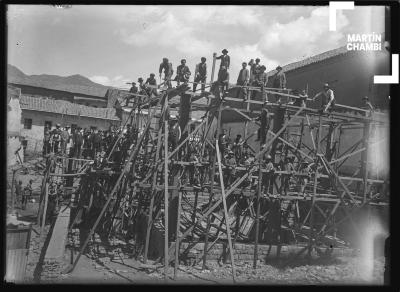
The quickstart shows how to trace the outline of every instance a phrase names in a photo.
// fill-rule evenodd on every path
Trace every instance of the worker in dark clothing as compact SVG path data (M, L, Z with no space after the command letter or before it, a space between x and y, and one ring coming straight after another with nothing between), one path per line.
M269 128L270 124L268 118L268 111L266 106L263 106L260 116L254 120L259 120L261 124L259 129L257 131L257 137L256 141L261 141L261 144L264 144L266 142L266 138Z
M273 78L272 86L273 88L286 89L286 76L281 66L277 66L279 67L276 67L276 72L273 76L272 78ZM280 95L275 95L275 100L278 104L280 101Z
M221 67L225 67L226 70L229 70L230 64L230 56L226 53L228 53L228 50L224 49L222 51L222 55L218 57L215 58L221 60L220 66L220 70L223 68Z
M163 72L164 70L164 84L168 86L168 88L172 88L171 79L172 79L173 71L172 62L171 64L167 58L163 58L163 62L160 64L159 71L159 75L161 79L162 70Z
M150 86L146 87L147 95L148 93L149 97L152 97L152 93L153 94L157 96L158 95L157 88L157 82L155 78L155 74L153 73L151 73L149 78L146 80L145 85L149 85Z
M68 132L68 126L66 126L61 132L61 146L62 154L65 155L66 153L67 144L70 138L70 136Z
M178 121L179 120L175 117L171 117L173 118L170 118L172 124L169 131L169 137L168 135L169 141L169 143L171 147L171 151L174 151L176 148L181 138L181 130Z
M132 97L135 99L137 98L135 97L137 96L133 95L138 93L138 87L137 87L135 82L131 82L133 83L128 83L132 85L129 91L129 93L132 93L132 95L127 96L126 101L126 106L128 106Z
M139 87L138 89L140 94L146 94L146 89L143 78L139 77L141 78L138 78Z
M79 159L81 155L81 151L83 142L83 136L81 132L79 126L75 131L73 135L74 154L74 157Z
M228 155L228 156L225 162L225 166L226 166L224 173L225 173L225 177L224 182L225 182L225 186L229 186L235 179L236 175L236 167L237 163L233 152L229 150Z
M96 157L98 152L100 152L101 148L101 142L102 140L99 132L97 131L99 130L95 130L95 131L92 137L92 143L93 157Z
M224 66L220 68L218 75L217 83L220 88L220 91L223 92L226 90L228 90L229 82L229 74L226 68Z
M253 83L256 77L260 72L260 66L261 68L260 60L258 57L255 61L255 63L253 59L249 62L250 70L251 82ZM251 65L250 63L251 61Z
M244 141L243 140L241 135L239 134L238 134L235 139L233 143L233 147L232 149L235 155L235 157L238 162L241 161L243 146Z
M30 180L29 183L24 189L22 200L22 209L25 210L26 208L27 203L30 197L32 196L33 188L32 186L33 180Z
M329 109L331 112L335 104L335 99L333 90L330 87L328 83L325 83L323 87L323 91L322 91L318 93L313 97L313 101L318 98L321 97L321 106L320 113L327 112Z
M197 87L197 83L201 83L201 92L204 92L205 90L205 84L207 76L207 69L206 58L204 57L201 58L201 63L200 63L196 65L194 82L193 87L193 92L195 92Z
M268 77L266 73L265 74L266 67L263 65L262 65L259 70L255 77L253 84L253 86L260 87L262 92L263 92L265 87L266 87L268 81ZM253 99L254 97L257 91L253 91ZM266 102L266 100L263 101Z
M46 155L50 153L50 141L51 135L50 130L48 126L49 125L46 125L44 131L44 138L43 151L43 155Z
M263 171L262 184L264 188L264 192L268 193L272 193L273 185L274 172L275 170L274 165L273 165L271 156L268 154L266 155L264 155L263 167L265 171L264 173Z
M51 138L52 150L54 153L58 153L58 152L60 149L61 137L61 133L60 124L56 124L56 130L55 128L52 132Z
M175 82L176 80L179 87L181 81L182 82L185 84L189 81L189 76L190 78L191 73L188 66L186 64L186 59L182 59L181 62L181 66L180 64L177 68L177 74L174 80Z
M300 91L297 89L296 89L291 93L294 95L299 97L300 98L295 98L293 105L296 106L302 107L306 107L306 101L308 97L304 89L300 94Z
M245 67L247 67L247 63L245 62L242 63L242 68L239 73L236 85L241 86L247 86L249 82L250 78L250 75L249 70ZM243 99L245 102L247 95L247 88L245 87L238 91L238 98L241 92L243 92Z

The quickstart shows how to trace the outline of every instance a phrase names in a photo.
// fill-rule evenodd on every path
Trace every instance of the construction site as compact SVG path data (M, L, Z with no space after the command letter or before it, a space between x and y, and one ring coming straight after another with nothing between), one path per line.
M191 90L191 81L172 88L157 86L157 94L147 95L119 91L128 116L121 124L123 130L129 128L132 134L124 148L116 147L124 131L102 161L63 156L53 153L47 154L40 160L41 166L34 171L41 176L39 200L34 222L39 254L32 281L61 283L74 273L81 262L94 261L93 269L107 270L128 282L136 283L154 281L177 283L181 280L196 283L263 283L267 284L316 283L342 283L349 270L340 269L340 258L362 258L360 266L373 272L377 284L383 276L383 263L370 265L378 255L383 256L383 237L378 230L387 228L390 184L387 174L379 174L371 167L374 153L387 138L373 140L374 133L388 131L388 113L337 104L329 112L307 106L307 99L289 89L248 86L233 86L226 90L214 85L216 58L214 53L210 83L205 84L205 90ZM229 155L234 153L220 141L231 123L243 136L236 149L246 145L249 159L230 164ZM46 222L49 201L55 202L58 211L55 221ZM174 123L178 124L182 132L180 139L174 143L169 136ZM311 278L310 270L317 265L324 276ZM356 157L359 164L349 170L345 162ZM303 269L305 279L296 279L294 271ZM118 262L123 268L106 268L110 261ZM247 145L247 141L257 135L259 142ZM348 283L365 283L353 277ZM27 172L33 170L23 164ZM303 98L304 103L296 102ZM380 224L386 227L373 227Z

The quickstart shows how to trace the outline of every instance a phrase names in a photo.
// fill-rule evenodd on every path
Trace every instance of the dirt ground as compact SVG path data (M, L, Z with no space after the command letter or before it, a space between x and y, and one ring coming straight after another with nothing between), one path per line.
M168 270L169 278L167 283L164 278L164 267L152 268L143 268L141 262L131 258L127 255L117 251L112 258L108 255L103 254L92 256L83 255L72 273L66 274L60 273L50 279L45 277L46 271L40 271L40 257L43 253L43 239L41 240L39 234L40 228L34 224L39 202L30 202L26 210L17 209L19 216L25 220L34 222L26 275L26 282L30 283L97 284L101 283L128 284L215 284L233 284L231 265L214 262L208 261L208 269L202 271L201 263L195 266L188 266L180 265L178 270L177 279L173 280L174 272L173 265ZM303 285L341 285L345 284L378 285L383 285L384 257L376 258L374 262L372 274L366 276L364 266L364 259L360 257L339 257L323 261L319 260L309 263L301 259L286 268L280 269L278 265L271 262L267 264L260 262L255 270L251 262L236 262L236 284L288 285L298 284ZM70 249L66 248L65 267L70 263ZM32 176L20 176L24 185ZM35 187L40 187L40 178L32 177L35 181ZM50 229L47 225L45 233ZM77 248L74 253L74 258L77 253Z

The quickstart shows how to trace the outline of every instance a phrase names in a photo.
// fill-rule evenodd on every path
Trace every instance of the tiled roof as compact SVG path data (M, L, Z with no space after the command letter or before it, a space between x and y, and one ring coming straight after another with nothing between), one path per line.
M337 56L344 55L348 53L355 52L353 51L348 51L346 46L344 46L337 48L311 57L310 57L300 61L291 63L284 66L282 66L283 72L287 72L301 68L305 66L320 62ZM275 74L277 70L272 70L267 73L269 76Z
M62 100L56 100L40 97L24 95L21 95L20 100L21 110L31 110L47 112L68 115L89 117L101 119L114 120L120 120L116 114L116 108L98 108L81 105Z

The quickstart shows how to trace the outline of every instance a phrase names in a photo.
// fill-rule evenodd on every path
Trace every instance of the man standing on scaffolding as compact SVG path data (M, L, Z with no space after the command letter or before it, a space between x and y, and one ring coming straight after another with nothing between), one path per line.
M151 99L153 92L157 97L157 82L155 78L155 74L153 73L151 73L149 78L146 80L145 85L149 85L146 89L149 96Z
M172 63L166 58L163 58L163 62L160 64L159 71L159 75L161 80L161 76L163 69L164 71L164 84L168 86L168 88L172 88L171 79L172 79L173 71Z
M321 97L321 102L322 100L321 106L320 113L324 113L329 109L331 112L335 104L335 99L333 90L331 89L328 83L325 83L323 87L323 91L322 91L318 93L313 97L313 101L317 98Z
M181 85L180 84L180 82L183 82L185 85L189 80L189 76L190 78L191 73L187 65L186 64L186 59L182 59L181 62L181 66L180 64L177 68L177 74L174 80L177 81L177 86Z
M225 68L225 70L229 70L230 62L230 56L226 53L228 53L228 50L224 49L223 48L222 53L223 55L215 58L217 59L221 59L220 68L220 72L224 66Z
M224 93L227 89L228 91L229 83L229 74L226 67L224 66L222 66L219 71L218 76L217 83L220 89L220 93L221 91L223 94L222 100L223 99L225 95Z
M276 72L273 76L273 80L272 84L273 88L282 89L286 89L286 76L281 66L277 66L279 67L276 67ZM277 103L280 103L280 95L275 94L275 98ZM280 92L279 90L278 92Z
M255 79L253 83L253 86L260 87L262 93L264 90L265 86L266 86L268 81L268 77L266 73L265 72L266 68L263 64L259 69L259 73L255 76ZM257 91L253 91L253 99L254 97ZM266 102L266 100L263 101ZM264 99L264 96L263 97Z
M245 62L242 63L242 68L239 73L236 86L237 85L239 86L243 86L239 92L238 90L238 98L240 94L240 92L243 92L243 100L246 101L247 94L247 90L246 86L248 85L250 79L250 75L249 70L245 67L247 67L247 63Z
M201 58L201 63L200 63L196 65L194 82L193 87L193 92L195 92L197 87L197 83L200 83L201 81L201 92L204 92L205 90L205 84L207 76L207 71L206 58L204 57Z

